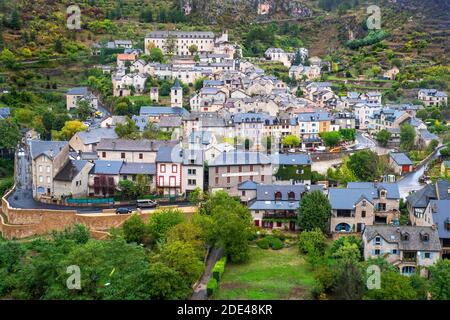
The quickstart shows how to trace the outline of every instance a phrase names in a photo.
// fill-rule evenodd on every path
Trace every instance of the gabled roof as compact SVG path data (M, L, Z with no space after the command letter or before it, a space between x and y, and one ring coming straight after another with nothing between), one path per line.
M157 151L160 147L174 146L179 142L175 141L149 140L145 139L138 140L118 139L101 139L97 147L97 151L122 151L145 152L152 152Z
M450 199L448 200L431 200L429 205L431 209L433 221L437 228L439 236L439 238L444 239L450 239L450 230L447 229L446 226L450 221Z
M30 145L30 151L32 159L36 159L37 157L41 155L45 155L51 159L54 159L62 150L64 148L68 145L68 141L49 141L35 140L31 140Z
M114 129L115 128L103 128L99 128L89 129L85 131L77 132L76 134L83 143L83 144L87 145L96 143L100 142L101 139L117 139L118 137Z
M162 147L158 150L156 158L156 162L171 163L182 163L183 159L183 151L179 146L176 146L172 147Z
M135 175L139 174L150 175L154 175L156 172L156 168L155 163L142 163L124 162L120 170L120 174L123 175Z
M366 226L364 232L367 241L370 241L377 236L382 237L386 242L398 244L400 250L421 251L441 251L441 247L439 237L437 231L432 229L431 227L407 226L398 226L400 227L385 225L374 225L372 226ZM409 240L402 240L401 235L407 233L409 236ZM428 233L429 240L425 242L421 236Z
M276 154L272 155L272 162L273 164L286 165L311 165L312 161L310 155L306 154L299 153L297 154Z
M204 154L202 150L197 150L189 149L187 150L183 150L183 165L188 166L203 166L204 162Z
M390 153L390 157L397 163L397 165L403 166L401 165L413 165L413 163L405 153Z
M341 210L354 210L355 206L359 202L364 199L373 204L373 199L376 194L376 190L364 188L364 189L349 188L345 189L339 188L331 188L329 191L329 198L332 209Z
M86 87L73 87L75 88L71 88L67 91L66 95L87 95L88 93L88 88Z
M189 113L186 109L177 107L170 107L150 106L142 106L140 110L140 115L143 116L151 116L172 115L188 115Z
M419 190L413 193L406 197L406 200L409 205L413 208L426 208L430 200L435 199L437 199L437 195L435 185L433 184L427 184L426 186Z
M70 160L72 161L68 161L66 165L61 169L55 177L54 180L59 181L65 181L69 182L73 180L83 169L89 162L85 160Z
M232 152L226 152L219 155L214 158L209 165L209 166L236 165L240 165L263 164L270 164L271 160L268 156L262 153L258 152L230 151Z
M256 190L258 185L259 185L258 183L250 180L246 180L238 185L238 190Z
M275 195L280 192L281 196L281 199L277 201L294 201L299 202L301 198L301 194L307 190L305 185L301 184L297 185L266 185L260 184L256 186L257 195L255 199L263 201L275 200ZM288 195L292 192L295 196L293 200L289 200Z
M98 160L94 162L94 167L91 169L90 174L97 174L114 175L118 175L123 164L122 160L118 161Z

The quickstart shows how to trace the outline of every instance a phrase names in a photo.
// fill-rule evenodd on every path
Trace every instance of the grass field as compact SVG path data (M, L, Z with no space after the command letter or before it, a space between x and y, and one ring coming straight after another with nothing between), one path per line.
M214 296L215 299L282 299L292 299L297 300L309 298L310 289L314 281L311 271L307 269L307 265L302 256L299 255L298 248L294 246L290 248L286 248L278 251L261 249L252 247L250 250L250 261L244 264L237 265L228 263L220 285L220 288Z

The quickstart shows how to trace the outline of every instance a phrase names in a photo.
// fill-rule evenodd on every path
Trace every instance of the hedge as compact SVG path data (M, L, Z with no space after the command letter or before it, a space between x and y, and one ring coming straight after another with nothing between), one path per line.
M264 249L269 249L270 245L269 240L267 238L263 238L259 240L256 243L259 248Z
M220 281L223 274L225 270L226 258L227 257L222 257L214 266L212 272L213 277L216 281Z
M218 287L218 283L216 279L214 278L212 278L208 281L207 286L207 292L208 296L211 296L217 291Z

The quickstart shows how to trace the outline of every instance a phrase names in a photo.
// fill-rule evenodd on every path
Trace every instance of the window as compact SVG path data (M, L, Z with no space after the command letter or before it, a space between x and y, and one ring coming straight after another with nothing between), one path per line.
M219 169L217 166L215 169L215 173L218 174L219 173Z
M43 172L43 169L41 165L39 167L39 172Z
M242 196L245 196L246 194L245 190L243 191L242 192Z
M275 193L275 201L279 201L282 200L282 193L278 191L278 192Z
M160 165L160 169L161 173L165 173L166 171L166 166L167 165L164 164Z
M263 174L261 177L261 182L264 182L265 180L265 178Z
M227 182L229 185L230 181L230 177L227 177Z
M50 177L48 175L47 177L47 183L50 183L51 181Z
M219 179L217 176L215 179L215 183L216 185L219 184Z
M288 193L288 200L295 200L295 193L292 191Z
M49 173L50 173L50 166L47 166L46 168L46 172Z
M139 159L143 159L143 154L141 153L139 153Z
M125 159L125 153L121 153L121 158L124 159Z
M105 158L106 158L106 152L102 152L102 157Z
M431 254L429 252L425 252L424 254L424 258L426 259L430 259L431 258Z
M177 165L173 164L172 167L172 173L177 173Z
M409 234L405 232L406 233L402 233L401 236L401 240L404 241L408 241L409 239Z
M250 171L253 171L253 165L250 165Z
M242 172L242 167L243 166L239 165L239 170L238 168L239 172Z
M39 176L39 182L43 182L43 176Z
M397 255L398 254L398 250L396 249L392 249L392 254L393 254Z
M196 184L196 180L194 179L188 179L188 185L193 186L197 185Z
M230 166L227 166L227 173L230 173Z
M366 200L363 200L362 202L362 206L365 207L366 205Z
M380 249L375 249L374 252L375 255L380 255Z
M366 217L366 211L362 211L361 213L361 217L364 218Z
M375 239L375 245L381 245L381 237L377 236Z
M242 176L239 176L238 179L239 183L243 182L242 181Z

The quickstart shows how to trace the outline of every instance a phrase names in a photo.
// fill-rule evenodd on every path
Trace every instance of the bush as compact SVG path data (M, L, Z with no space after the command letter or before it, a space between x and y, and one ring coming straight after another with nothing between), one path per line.
M207 292L208 296L211 296L217 291L218 287L218 283L216 279L214 278L212 278L208 281L207 286Z
M256 242L257 246L262 249L269 249L270 246L269 241L266 237L265 237L261 239Z
M212 270L212 274L214 279L215 279L219 282L220 281L225 270L226 258L227 257L222 257L215 265Z
M279 250L283 248L284 246L283 242L278 238L274 237L272 237L270 241L270 247L274 250Z
M325 236L320 229L317 228L311 231L305 231L300 234L299 239L299 248L301 252L306 254L317 253L323 254L325 250L325 240L326 240Z

